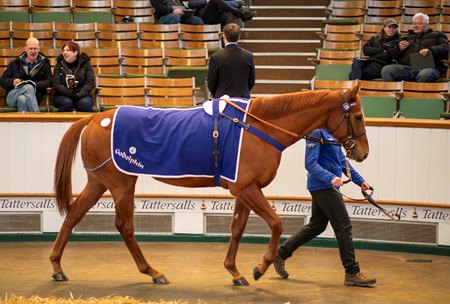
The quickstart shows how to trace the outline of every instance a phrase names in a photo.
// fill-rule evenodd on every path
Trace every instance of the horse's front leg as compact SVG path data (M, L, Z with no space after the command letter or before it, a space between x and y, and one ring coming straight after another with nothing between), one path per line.
M225 268L228 270L233 277L233 284L239 286L248 286L249 284L245 278L238 270L236 266L236 257L240 241L246 226L247 221L249 216L250 210L237 199L235 205L231 227L231 237L224 263Z
M55 241L50 256L50 261L53 267L53 272L52 276L55 281L67 281L68 279L61 266L61 258L65 247L75 225L79 223L84 216L89 210L101 197L106 190L104 186L97 182L93 179L88 177L88 182L78 198L71 204L70 209L66 216Z
M124 194L116 195L112 192L116 205L116 219L115 224L132 256L140 272L148 275L152 277L154 283L159 284L168 284L169 280L164 275L164 274L151 267L149 263L146 260L138 244L135 239L134 232L134 224L133 220L134 208L134 186L133 189L128 191Z
M255 267L253 272L255 281L257 280L266 272L268 268L273 262L278 245L279 240L283 230L282 226L281 219L272 208L259 187L256 183L253 183L240 191L237 199L243 203L266 221L271 231L271 236L267 250L263 257L262 262L256 267Z

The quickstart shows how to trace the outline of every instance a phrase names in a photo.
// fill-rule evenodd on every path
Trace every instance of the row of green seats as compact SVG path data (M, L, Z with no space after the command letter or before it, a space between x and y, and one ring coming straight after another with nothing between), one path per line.
M109 12L77 12L73 13L67 12L35 12L31 14L27 12L17 11L0 11L0 22L6 22L10 21L21 22L30 22L39 23L48 22L75 23L90 23L94 22L105 23L112 23L113 18L113 14Z

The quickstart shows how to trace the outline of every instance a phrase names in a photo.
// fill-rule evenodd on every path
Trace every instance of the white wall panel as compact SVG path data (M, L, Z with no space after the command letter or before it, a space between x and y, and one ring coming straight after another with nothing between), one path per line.
M42 124L42 131L43 133L41 138L42 142L42 150L43 154L42 165L42 188L39 192L49 193L53 192L54 169L57 152L57 147L59 146L60 138L62 132L59 130L61 124L55 124Z
M380 160L376 157L380 154L378 153L379 145L379 128L367 127L366 129L369 142L369 153L368 157L364 162L358 163L351 161L352 166L356 169L355 170L373 187L377 189L374 193L374 198L376 198L378 193L379 179L380 173L378 164ZM360 192L357 194L361 195Z
M11 123L10 128L10 135L7 148L9 152L10 167L9 168L9 180L10 184L7 192L13 192L18 193L23 192L27 193L27 180L24 174L27 174L27 155L26 151L27 147L26 124L20 123ZM42 147L33 147L36 149L40 149ZM29 170L33 170L30 167Z
M368 160L362 163L350 162L375 188L375 199L381 200L450 203L450 130L400 127L373 127L367 127L370 149ZM37 123L5 122L0 124L0 141L5 144L0 151L0 193L53 193L53 174L56 155L60 140L71 123ZM270 186L263 190L266 195L275 196L309 196L306 186L306 172L304 168L304 139L285 150L276 178ZM136 187L136 194L162 194L227 195L228 191L217 187L207 188L186 188L170 186L156 181L149 177L139 177ZM84 188L87 178L78 151L73 171L73 191L80 192ZM361 196L359 188L353 185L344 187L343 192L356 197Z
M395 199L396 191L395 192L396 180L396 147L396 139L397 135L394 128L379 128L378 131L379 137L378 146L372 145L376 150L374 157L376 159L378 167L378 177L376 180L376 184L373 184L376 190L375 197L378 199L384 199L388 197Z
M395 200L412 201L413 185L412 186L413 180L413 139L414 141L413 129L408 129L396 129L397 133L396 142L393 147L394 148L395 162L394 167L390 171L386 171L386 176L392 171L395 175L394 189L395 195ZM401 146L401 150L397 148Z
M445 181L445 185L442 189L441 187L440 190L444 189L445 193L445 199L444 201L449 203L450 205L450 185L449 187L450 181L450 156L449 158L450 152L450 131L446 130L447 148L447 152L445 155L446 162L447 164L446 168L447 172Z
M446 191L442 191L448 187L447 182L449 175L449 161L448 156L450 152L449 147L448 136L449 132L446 130L433 129L435 130L431 130L430 143L430 154L428 167L429 173L428 181L429 191L429 201L436 202L448 202Z
M421 201L428 201L429 195L429 179L430 149L431 146L430 129L413 129L412 152L412 159L411 161L413 170L411 175L412 179L412 196L414 200Z
M43 148L45 144L42 139L43 135L43 127L42 123L30 123L25 125L26 138L25 145L25 153L26 157L24 160L26 164L25 169L24 176L21 177L27 184L26 191L33 193L38 193L42 191L43 187L43 152Z
M9 192L10 182L10 165L12 161L10 154L10 128L11 124L2 123L0 126L0 141L2 144L0 150L0 192L6 193Z

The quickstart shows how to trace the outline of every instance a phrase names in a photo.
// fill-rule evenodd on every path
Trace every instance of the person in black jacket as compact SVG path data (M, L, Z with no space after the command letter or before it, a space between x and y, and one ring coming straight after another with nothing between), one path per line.
M150 0L151 5L154 10L154 14L160 24L176 24L180 23L185 24L200 25L204 24L203 20L199 17L195 16L189 16L185 14L183 9L176 2L169 0Z
M233 22L234 16L240 19L244 22L251 20L255 16L255 12L247 12L240 9L238 4L236 1L224 0L207 0L201 1L188 1L188 7L197 9L196 15L202 18L205 24L216 24L220 23L222 27L229 23Z
M40 112L39 104L46 92L47 88L52 86L52 75L50 61L40 51L39 41L36 38L32 37L26 41L25 51L19 56L11 61L6 69L0 79L0 86L6 90L6 101L9 107L17 108L19 112Z
M400 37L398 29L399 26L397 21L393 18L389 18L384 21L383 26L379 33L371 37L363 46L363 54L369 58L362 59L356 58L352 65L352 69L349 75L350 80L360 79L363 80L369 80L377 78L381 78L381 71L384 66L393 63L392 59L393 53Z
M225 47L211 56L209 62L207 80L208 88L214 98L218 98L224 95L232 97L237 97L250 98L250 92L255 83L255 67L252 53L239 47L237 43L240 36L240 27L234 23L228 23L223 30L223 38Z
M89 56L87 54L80 52L80 46L75 42L71 41L62 46L62 54L57 57L53 75L53 84L55 92L54 104L60 112L66 112L75 109L82 112L93 112L93 100L92 91L95 86L95 77L93 69L91 65Z
M382 77L384 81L403 81L432 82L439 79L441 72L446 71L446 66L440 61L443 59L448 59L449 51L449 44L447 36L443 33L439 31L434 31L428 26L429 20L428 15L422 13L414 14L413 21L413 29L408 31L406 35L401 37L399 42L393 54L393 58L398 64L389 65L384 67L381 72ZM410 55L418 53L424 57L431 52L434 62L434 67L423 68L417 71L413 71L411 66Z

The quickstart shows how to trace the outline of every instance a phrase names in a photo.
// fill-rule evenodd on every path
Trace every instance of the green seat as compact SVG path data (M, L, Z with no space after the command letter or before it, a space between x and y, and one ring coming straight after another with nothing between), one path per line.
M350 25L359 24L359 21L354 19L350 19L350 18L348 19L331 19L323 20L322 22L323 24L340 25Z
M35 23L56 22L63 23L71 23L72 21L72 14L69 12L56 12L36 11L38 12L34 12L31 14L32 22Z
M113 14L110 12L75 12L73 15L73 22L76 23L91 23L95 22L102 23L112 23L113 18Z
M430 99L421 99L405 98L400 101L400 110L403 114L405 118L431 119L440 119L441 114L445 111L444 107L444 103L442 99L436 99L438 98Z
M443 112L445 113L441 113L440 116L441 119L450 119L450 113L448 112Z
M0 22L10 22L8 21L23 22L27 23L31 22L31 17L29 13L24 11L0 11Z
M6 113L17 112L17 108L14 108L6 106L2 106L1 108L0 106L0 113Z
M316 66L316 78L323 80L348 80L348 76L351 70L351 65L329 64L320 64Z
M201 86L205 84L208 70L208 67L204 66L185 67L179 66L181 67L169 67L167 77L170 78L184 78L195 77L195 84L197 87Z
M388 118L392 118L396 110L396 99L388 97L368 96L360 96L363 103L364 115L367 117Z

